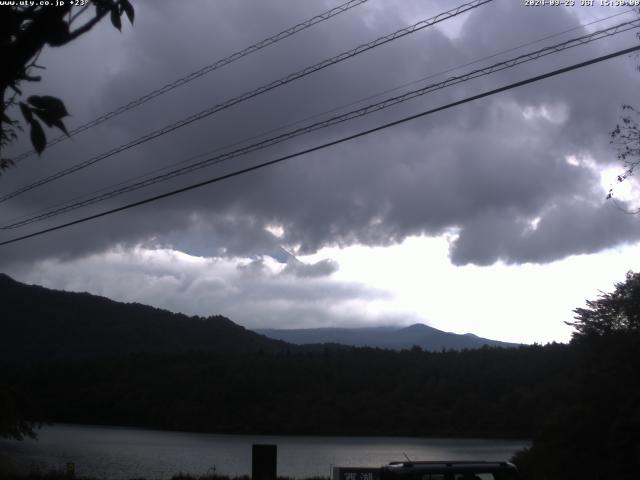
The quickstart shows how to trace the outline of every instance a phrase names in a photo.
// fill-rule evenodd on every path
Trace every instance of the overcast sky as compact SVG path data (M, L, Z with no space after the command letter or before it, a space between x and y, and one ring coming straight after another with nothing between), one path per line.
M626 214L604 196L622 168L609 141L624 103L638 103L639 59L625 56L463 105L187 193L0 248L0 269L21 281L67 290L83 291L197 315L223 314L247 328L291 328L426 323L439 329L525 343L569 340L572 310L624 278L625 271L640 269L640 217ZM399 93L638 17L634 12L591 23L626 10L601 7L527 7L518 0L496 0L474 10L315 73L0 204L1 224L208 152L218 153L255 142L257 135L321 114L296 126L330 117L326 112L430 76ZM190 0L185 2L137 0L135 26L126 23L121 34L106 20L80 40L62 48L45 50L38 61L46 67L42 83L25 86L26 94L51 94L63 98L71 115L65 123L72 129L152 90L339 4L339 0ZM203 77L24 161L0 177L0 192L6 193L250 90L457 5L450 1L370 0L364 4ZM301 150L522 79L638 44L634 30L430 94L375 114L320 131L162 183L26 227L0 233L2 241ZM633 180L615 189L620 207L630 207L638 196ZM565 31L560 35L445 74L439 73ZM29 147L25 138L8 151L16 155Z

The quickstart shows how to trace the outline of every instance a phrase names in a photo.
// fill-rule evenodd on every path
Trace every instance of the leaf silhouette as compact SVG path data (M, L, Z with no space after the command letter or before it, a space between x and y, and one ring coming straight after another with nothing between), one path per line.
M33 117L31 109L29 106L22 102L20 102L19 106L24 117L27 122L31 122L33 121Z
M131 24L135 23L134 22L134 17L135 15L133 6L132 6L128 0L121 0L120 4L121 4L123 10L127 16Z
M31 132L30 134L32 143L34 147L38 154L41 154L45 147L46 143L46 137L43 130L41 124L36 120L34 119L30 122L31 126Z
M49 118L59 119L69 115L63 102L58 98L51 96L30 96L27 100L30 104L39 109L46 111L50 116Z
M114 5L111 9L111 21L114 27L121 31L121 22L120 15L118 11L118 8Z

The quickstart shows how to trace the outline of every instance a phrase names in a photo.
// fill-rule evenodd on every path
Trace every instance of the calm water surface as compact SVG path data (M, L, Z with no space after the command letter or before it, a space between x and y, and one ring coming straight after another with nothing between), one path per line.
M278 448L278 475L294 477L329 476L331 466L379 466L408 457L414 460L507 460L518 450L528 445L526 441L470 439L435 439L372 437L313 437L289 436L223 435L157 431L126 428L65 425L45 426L40 432L38 441L28 440L21 442L0 440L0 456L7 458L19 468L62 469L69 460L75 462L77 475L113 479L140 477L166 479L177 473L205 474L213 469L219 474L232 475L249 475L251 471L251 444L276 444Z

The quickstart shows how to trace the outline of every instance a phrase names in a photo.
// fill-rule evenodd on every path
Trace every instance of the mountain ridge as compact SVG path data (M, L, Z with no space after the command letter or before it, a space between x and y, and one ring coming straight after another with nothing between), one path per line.
M386 348L396 350L410 349L416 346L428 351L457 350L480 348L484 346L510 348L518 348L519 344L483 338L471 333L461 334L446 332L424 324L417 323L405 327L395 326L362 327L358 328L330 327L302 329L257 329L253 331L271 338L280 340L297 345L304 345L330 343L356 347Z
M0 272L0 291L3 295L2 314L0 318L0 362L78 360L143 353L167 353L172 354L192 352L221 353L282 352L302 349L307 351L325 348L375 347L396 350L409 349L416 345L425 350L456 350L479 348L486 344L492 346L518 346L473 336L452 334L421 324L401 328L390 326L349 329L338 328L289 330L268 329L250 330L221 315L205 317L191 316L137 303L126 303L87 293L70 292L21 283ZM300 331L307 338L300 340Z

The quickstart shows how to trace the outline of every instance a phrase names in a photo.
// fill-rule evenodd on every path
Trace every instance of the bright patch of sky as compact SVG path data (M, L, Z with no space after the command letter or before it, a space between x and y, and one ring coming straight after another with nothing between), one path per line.
M600 291L611 291L615 282L622 281L626 271L640 269L640 244L612 249L595 255L578 255L548 264L503 265L499 263L490 267L466 266L455 266L448 259L448 237L411 237L401 244L388 247L371 247L328 248L302 260L309 261L329 257L337 261L341 267L333 276L342 281L361 282L369 286L391 293L394 308L414 315L433 327L457 333L472 333L488 338L527 343L570 340L571 328L563 322L573 320L573 309L584 306L586 299L595 299Z

